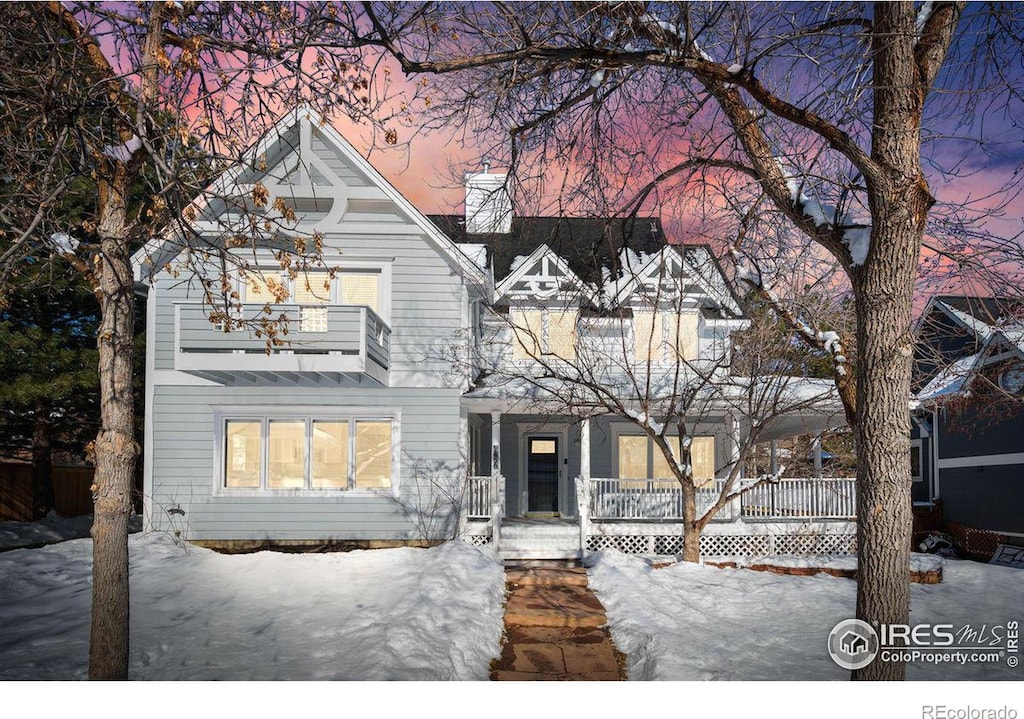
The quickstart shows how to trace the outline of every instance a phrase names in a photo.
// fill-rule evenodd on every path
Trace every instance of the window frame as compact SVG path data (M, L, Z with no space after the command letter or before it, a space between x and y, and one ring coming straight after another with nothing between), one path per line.
M579 324L581 316L580 308L574 305L566 307L552 307L548 305L535 306L524 303L517 303L509 307L510 314L507 319L511 335L512 352L511 361L519 363L526 363L555 358L574 363L578 356L580 337L580 329ZM570 357L563 357L551 351L551 318L553 313L565 317L572 314L573 319L571 323L572 353ZM529 319L530 313L535 313L539 324L533 337L527 336L520 340L520 330L533 331ZM535 354L525 345L534 343L537 349ZM522 325L511 313L521 313Z
M912 483L924 482L924 453L921 439L912 439L910 443L911 461L910 459L911 469L911 475ZM917 457L918 473L915 475L913 471L913 455L916 451Z
M295 280L280 268L280 263L270 255L258 257L252 265L245 268L247 274L259 273L265 277L279 279L288 290L289 296L284 303L271 303L289 307L309 307L362 306L364 305L343 305L340 300L341 296L341 279L345 272L359 274L374 274L378 277L377 294L377 309L372 309L390 328L391 320L392 259L384 261L356 260L338 257L323 257L325 267L308 268L309 273L328 272L328 268L334 270L336 276L332 277L328 300L322 305L303 304L295 302L295 283L305 276L301 271ZM232 284L241 304L260 304L248 300L247 282L243 280L241 268L234 270Z
M274 408L226 407L214 411L214 497L324 497L398 495L401 475L401 414L399 410L368 407L354 407L336 411L315 407L278 409ZM301 488L269 488L270 444L269 431L270 421L302 421L304 425L304 482ZM391 468L391 481L388 487L355 487L356 445L356 426L358 422L388 422L391 430L390 464ZM346 487L313 487L313 428L316 422L348 422ZM227 487L227 425L232 421L258 423L260 427L260 454L259 487Z
M612 470L615 478L625 482L639 482L662 479L674 479L671 477L654 477L655 459L654 452L661 451L656 448L653 438L633 427L615 428L612 433ZM620 475L620 437L641 437L647 439L647 478L627 478L623 479ZM711 477L702 482L695 479L698 487L708 486L710 482L718 481L718 463L717 458L719 446L719 439L717 434L713 433L692 435L692 439L703 438L710 438L713 442L713 451L714 469ZM671 439L678 439L676 436Z

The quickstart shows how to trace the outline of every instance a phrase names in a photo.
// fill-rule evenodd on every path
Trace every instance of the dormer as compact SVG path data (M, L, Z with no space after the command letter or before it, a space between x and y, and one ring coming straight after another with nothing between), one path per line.
M516 361L551 358L574 360L576 355L577 325L581 305L588 303L590 295L586 286L571 269L566 261L553 252L547 245L540 245L530 255L517 257L513 260L510 273L497 285L496 292L498 302L508 305L508 319L513 334L512 359Z

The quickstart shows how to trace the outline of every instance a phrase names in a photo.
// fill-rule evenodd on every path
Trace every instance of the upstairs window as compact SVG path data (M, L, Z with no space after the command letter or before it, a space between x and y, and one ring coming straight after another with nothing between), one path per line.
M576 351L578 311L543 308L538 310L512 309L509 314L513 335L513 359L519 361L538 359L547 359L543 355L551 355L550 359L557 358L573 362L576 358Z
M655 311L634 310L634 340L635 360L640 363L655 362L674 363L678 361L691 361L696 359L698 354L697 319L696 313L679 313L671 311Z
M326 332L328 328L328 307L334 305L365 306L380 316L382 310L382 270L377 268L337 270L332 278L330 272L323 270L312 270L301 272L294 278L267 270L249 270L244 272L239 286L241 301L246 304L264 305L269 304L298 305L299 330L303 332Z

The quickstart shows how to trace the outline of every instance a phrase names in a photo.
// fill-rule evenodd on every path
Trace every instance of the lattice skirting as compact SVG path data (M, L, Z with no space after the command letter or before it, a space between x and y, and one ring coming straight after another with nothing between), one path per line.
M475 546L485 546L491 543L492 539L491 535L463 535L461 538L463 542Z
M701 537L701 554L708 557L717 556L751 557L779 555L811 556L816 555L856 555L856 535L848 533L809 533L782 535L750 535L706 534ZM624 553L662 556L681 553L683 546L682 536L654 535L607 535L598 534L587 537L587 551L614 549Z

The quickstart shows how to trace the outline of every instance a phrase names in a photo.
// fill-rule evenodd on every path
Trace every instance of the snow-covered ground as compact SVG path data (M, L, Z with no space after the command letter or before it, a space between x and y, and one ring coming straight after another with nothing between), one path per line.
M504 591L502 568L493 553L456 542L432 549L402 549L302 555L267 552L234 556L176 544L166 534L137 534L130 537L132 598L131 678L152 680L389 679L430 680L486 679L491 659L500 652ZM589 581L606 607L614 641L627 656L631 680L845 680L849 674L834 664L825 651L830 628L853 615L855 582L824 575L805 577L681 564L655 570L639 558L609 552L596 555ZM86 676L89 623L91 540L75 539L44 547L0 552L0 679L80 679ZM1024 618L1024 570L947 559L943 584L912 586L912 622L1001 625ZM1023 679L1024 673L1001 662L993 665L910 665L909 679ZM52 521L41 526L0 524L0 545L71 536L80 523Z
M607 551L596 556L590 571L590 584L607 610L613 641L627 656L630 679L648 680L847 680L850 673L833 663L826 650L827 635L838 622L854 616L856 582L821 574L809 577L781 575L738 569L723 569L682 563L655 570L641 559ZM946 560L941 585L911 585L911 623L1002 626L1012 620L1024 623L1024 570L965 561ZM910 663L908 680L971 680L1024 679L1024 669L1001 662L965 665Z
M64 518L52 512L45 519L34 522L0 522L0 550L23 547L41 546L71 539L88 537L92 523L92 515Z
M286 554L267 552L243 555L224 555L196 547L182 548L162 533L130 536L131 576L131 678L155 680L456 680L487 679L490 660L499 654L503 623L504 578L501 564L492 553L457 542L430 549L409 548L324 554ZM0 679L81 679L87 671L92 542L88 539L77 539L37 549L18 549L0 553Z

